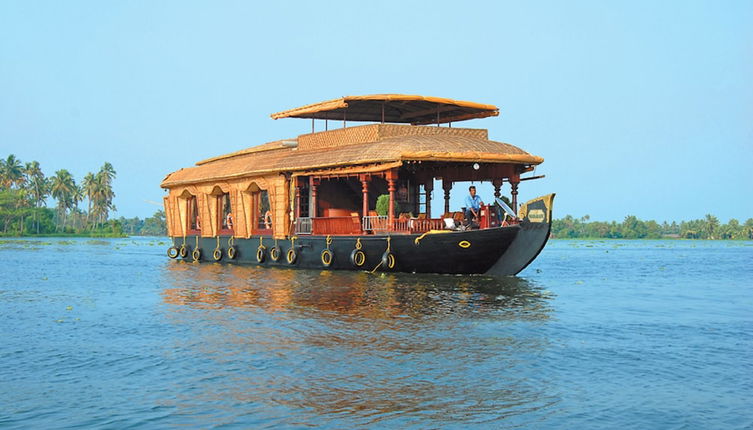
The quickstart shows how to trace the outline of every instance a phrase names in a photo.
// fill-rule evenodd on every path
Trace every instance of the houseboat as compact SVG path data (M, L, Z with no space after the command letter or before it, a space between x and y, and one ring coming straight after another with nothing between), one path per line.
M540 177L531 172L544 160L510 144L489 140L487 129L455 127L459 121L498 116L497 106L450 99L412 95L384 94L344 97L271 114L272 119L295 118L311 119L311 133L268 143L202 161L167 175L160 186L167 191L164 201L168 232L173 242L167 256L197 262L223 262L309 269L387 271L426 273L514 275L524 269L543 249L551 231L553 194L535 198L518 206L519 183ZM450 206L451 193L468 194L469 189L452 185L468 181L493 183L495 203L482 205L469 223L462 208ZM442 187L444 207L440 211L433 199L435 181ZM509 205L502 200L509 186ZM324 127L324 131L314 131L316 122Z

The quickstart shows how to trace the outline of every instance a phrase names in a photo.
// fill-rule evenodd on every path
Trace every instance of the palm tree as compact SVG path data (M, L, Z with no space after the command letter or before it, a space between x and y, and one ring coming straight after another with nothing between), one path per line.
M16 159L15 155L11 154L4 160L0 160L0 188L9 189L14 186L20 186L23 182L24 179L23 170L20 160Z
M93 173L89 172L83 179L81 186L82 190L86 197L88 202L88 205L86 221L87 225L89 224L92 211L93 196L94 196L96 189L96 179Z
M96 216L95 224L99 222L104 223L107 219L109 215L109 211L116 209L112 202L115 195L112 189L112 182L116 175L114 168L109 162L106 162L94 178L94 183L92 196L93 198L93 209Z
M37 209L41 207L44 203L44 201L49 193L49 182L45 177L40 167L39 162L35 161L25 164L24 172L26 178L25 182L26 182L30 197L35 209L33 213L33 220L36 226L36 232L39 233L39 224L37 218Z
M109 187L111 187L113 179L116 177L116 172L113 167L109 162L105 162L101 168L98 174L102 176L103 184Z
M84 192L82 187L78 186L74 184L74 189L71 198L71 214L78 214L78 216L72 219L72 223L73 227L77 229L81 226L79 221L79 226L76 226L75 219L81 220L81 212L78 207L79 202L83 201L84 197Z
M74 179L70 173L66 169L62 169L55 172L55 176L51 179L51 194L58 202L58 210L63 219L63 229L65 229L66 219L66 214L67 210L73 207L73 199L77 191L77 187Z
M704 219L705 223L704 228L706 230L708 239L715 239L715 234L720 224L718 218L710 214L707 214Z

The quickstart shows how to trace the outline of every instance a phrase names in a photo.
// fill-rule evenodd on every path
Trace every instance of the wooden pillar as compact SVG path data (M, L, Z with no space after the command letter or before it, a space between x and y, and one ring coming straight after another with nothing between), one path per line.
M444 209L446 213L450 212L450 193L452 186L452 181L447 180L443 178L443 185L444 193L445 205Z
M492 181L494 188L494 197L499 199L501 195L500 190L503 183L503 179L495 179Z
M315 179L314 177L310 177L311 199L309 216L313 218L317 216L317 187L319 184L319 179Z
M364 217L368 216L369 206L369 194L368 196L369 188L369 179L370 179L368 175L360 175L359 179L360 179L362 186L362 193L363 197L362 206L362 216Z
M296 178L295 191L295 208L294 215L296 220L300 217L301 195L301 187L299 182Z
M433 189L433 178L432 178L424 184L424 188L426 196L426 219L431 218L431 196Z
M395 202L395 195L396 187L395 183L397 178L396 177L396 173L394 169L390 169L387 173L386 177L388 184L389 198L388 221L388 226L389 230L393 229L394 220Z
M513 212L514 210L517 214L517 203L518 187L519 181L510 181L512 190L511 193L512 198L511 200Z

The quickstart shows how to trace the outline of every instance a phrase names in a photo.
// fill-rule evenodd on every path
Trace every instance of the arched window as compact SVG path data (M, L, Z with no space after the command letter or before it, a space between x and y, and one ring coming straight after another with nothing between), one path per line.
M252 182L245 191L244 198L248 198L249 206L250 210L247 213L247 220L251 230L251 234L262 235L266 235L273 234L274 225L273 224L273 209L270 200L268 191L260 188L256 182Z
M272 227L272 215L269 197L267 190L261 190L254 194L254 204L256 216L256 230L269 230L271 233Z
M196 196L189 196L186 201L187 209L186 213L188 214L187 224L189 227L189 234L199 234L201 231L201 225L198 207Z
M234 227L235 220L232 210L230 195L229 193L223 193L219 198L219 203L220 207L218 211L220 218L220 230L232 234Z

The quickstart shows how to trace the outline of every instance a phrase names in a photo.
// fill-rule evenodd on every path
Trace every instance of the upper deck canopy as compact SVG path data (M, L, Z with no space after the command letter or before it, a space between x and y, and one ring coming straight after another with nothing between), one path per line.
M442 98L413 95L389 94L379 94L379 95L349 96L304 106L272 114L273 120L287 117L355 121L381 122L390 123L409 123L414 125L446 123L478 118L482 118L499 115L499 110L496 106Z

